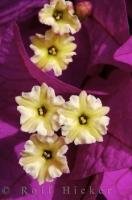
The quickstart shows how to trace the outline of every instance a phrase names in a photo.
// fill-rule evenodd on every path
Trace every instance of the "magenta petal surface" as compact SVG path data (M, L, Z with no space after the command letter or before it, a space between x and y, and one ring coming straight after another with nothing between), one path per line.
M0 5L0 25L3 25L12 22L16 20L17 21L22 21L26 20L32 16L36 13L37 15L38 9L40 9L46 2L47 4L48 0L31 0L33 1L27 0L21 0L23 1L16 0L8 1L10 0L3 1L5 0L1 0Z
M108 32L120 43L124 42L128 37L129 35L129 31L127 17L127 12L125 2L124 0L119 0L121 1L115 0L114 2L102 0L98 1L99 0L92 0L93 8L93 15L94 17L102 26ZM103 9L103 13L102 11ZM108 11L109 9L109 13Z
M107 199L108 200L114 200L112 199L121 200L132 199L132 172L131 168L125 168L127 169L117 170L119 171L108 172L104 173L103 182L102 180L101 188L104 194Z
M114 57L116 60L121 62L124 63L131 65L132 65L132 37L131 37L118 49L117 50L114 55Z
M86 20L82 22L82 29L75 35L77 44L77 56L74 57L74 61L64 73L61 77L57 78L51 73L44 73L37 68L30 60L31 52L29 49L29 37L31 33L34 34L40 31L44 32L47 27L39 24L37 13L40 8L49 1L45 0L20 0L22 1L14 0L1 0L0 5L0 199L41 200L41 199L52 200L89 200L98 200L97 195L100 188L107 200L124 200L132 198L132 174L131 170L132 158L132 87L132 80L131 76L132 66L132 39L129 32L131 32L131 17L131 1L117 0L113 1L97 0L91 0L93 7L93 13ZM83 88L89 93L101 98L103 104L110 107L110 123L108 133L104 138L104 142L90 145L69 146L69 150L67 154L68 161L71 173L63 176L51 183L46 183L41 186L29 176L25 173L18 163L19 158L25 142L29 137L29 135L21 132L20 129L19 115L16 109L15 96L20 95L22 91L30 91L33 85L41 84L43 82L54 88L56 93L62 95L67 99L72 94L79 94ZM127 13L129 17L129 25L128 22ZM74 0L75 4L79 1Z

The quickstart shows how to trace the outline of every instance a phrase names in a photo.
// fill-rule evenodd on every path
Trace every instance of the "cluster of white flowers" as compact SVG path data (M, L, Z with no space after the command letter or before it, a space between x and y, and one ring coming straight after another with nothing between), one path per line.
M34 55L31 57L31 61L36 64L39 68L46 72L53 70L55 75L59 77L62 73L62 69L63 70L67 69L69 63L73 61L72 56L77 54L73 51L76 49L76 45L74 42L75 39L74 36L71 36L70 33L73 34L79 31L81 27L81 24L78 18L74 13L74 10L72 2L63 0L52 0L50 4L46 4L43 6L45 7L40 10L39 15L39 21L43 24L51 26L50 30L46 31L45 35L40 34L36 34L36 35L31 37L31 43L30 48L34 51Z
M82 91L79 95L72 95L67 103L62 96L56 96L54 89L44 83L40 86L34 86L30 92L23 92L21 96L16 97L17 109L21 114L20 118L21 130L32 135L29 140L25 143L25 148L21 155L19 162L23 169L34 178L38 180L39 184L42 184L46 181L52 181L54 178L59 177L64 173L69 173L69 169L66 156L66 153L68 149L68 144L74 142L75 145L84 144L89 144L103 141L103 137L107 132L107 127L109 123L109 117L105 115L109 112L109 107L103 106L100 99L86 93L86 91ZM46 32L45 36L38 34L31 38L32 42L31 48L35 51L35 55L30 59L43 69L47 71L53 69L56 75L60 75L62 73L62 69L66 69L68 63L72 61L71 56L75 54L74 50L76 45L72 42L74 38L68 34L69 32L74 33L80 29L80 23L76 15L74 15L72 3L64 0L54 0L50 5L46 4L43 9L39 12L39 16L40 22L52 26L52 29Z
M21 96L16 97L16 101L18 104L17 110L21 113L20 122L22 131L32 134L29 141L27 141L25 145L25 149L22 153L22 157L20 159L20 165L23 166L24 170L39 181L40 185L45 181L49 181L53 179L62 175L62 173L68 173L69 171L66 156L64 155L68 149L67 143L68 144L74 141L75 145L82 144L89 144L94 143L97 141L102 142L104 137L101 137L107 133L107 127L109 123L109 117L105 115L109 112L109 108L102 106L101 100L91 95L87 95L86 91L82 91L79 96L75 95L71 96L69 101L66 103L62 96L56 96L53 88L49 87L45 84L42 84L42 86L34 86L30 92L23 92ZM57 131L61 131L62 137L57 136Z

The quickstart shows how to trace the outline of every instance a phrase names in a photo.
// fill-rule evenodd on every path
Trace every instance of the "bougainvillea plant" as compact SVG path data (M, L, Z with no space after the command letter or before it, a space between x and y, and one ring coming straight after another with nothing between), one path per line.
M89 1L77 0L72 1L60 0L37 0L5 1L1 0L0 5L0 87L1 94L0 104L0 199L22 199L71 200L90 200L88 199L97 200L124 200L132 198L132 177L131 173L132 161L132 144L131 139L132 131L132 80L131 76L132 66L131 30L132 26L132 6L131 1L127 0L104 1L102 0Z

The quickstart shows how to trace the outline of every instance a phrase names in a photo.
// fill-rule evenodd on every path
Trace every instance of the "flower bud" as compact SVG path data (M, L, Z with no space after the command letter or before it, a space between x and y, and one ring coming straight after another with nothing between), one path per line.
M92 14L92 5L90 1L81 1L83 2L78 2L75 7L77 17L78 16L81 20L85 20L84 19Z

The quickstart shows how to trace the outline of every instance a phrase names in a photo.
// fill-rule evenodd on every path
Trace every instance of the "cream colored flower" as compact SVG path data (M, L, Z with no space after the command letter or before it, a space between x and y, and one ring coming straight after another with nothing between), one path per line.
M106 107L102 106L102 103L100 99L95 97L91 95L87 95L86 91L82 91L79 96L74 95L70 97L69 103L68 101L62 110L61 108L59 111L60 118L59 116L59 124L62 125L62 135L67 137L66 138L66 142L69 143L74 142L76 145L81 144L89 144L94 143L97 141L102 142L103 140L102 134L104 136L107 132L107 127L109 123L109 117L105 115L109 112L109 107Z
M73 44L74 38L73 36L69 36L69 34L65 34L61 36L57 34L55 34L50 30L46 32L45 35L36 34L35 36L31 37L32 45L31 43L30 48L34 51L34 55L35 56L31 57L31 61L34 63L45 72L48 71L53 70L56 76L60 76L62 74L62 70L68 69L67 68L69 63L73 61L72 56L77 54L73 51L76 49L76 45L74 42Z
M37 132L42 135L53 135L55 130L56 132L60 127L57 121L57 117L56 112L57 114L57 109L61 107L64 103L64 99L60 96L55 96L55 93L53 89L45 84L42 84L42 86L34 86L31 91L32 92L23 92L21 96L16 97L16 102L20 105L16 108L21 114L20 120L21 128L22 131L32 133Z
M35 134L30 137L30 140L27 141L25 145L25 149L22 153L22 156L19 161L20 164L26 172L26 173L30 174L33 178L38 180L39 184L43 184L46 181L52 181L54 178L59 177L64 173L69 173L69 168L68 168L66 156L64 154L68 151L68 147L65 143L63 137L59 137L55 135L52 137L45 137Z
M41 9L39 13L39 19L42 24L44 24L52 26L54 32L57 33L62 34L71 32L73 34L79 31L81 27L81 26L80 22L78 18L74 13L73 5L72 2L63 0L52 0L50 4L46 4L45 3L44 8Z

